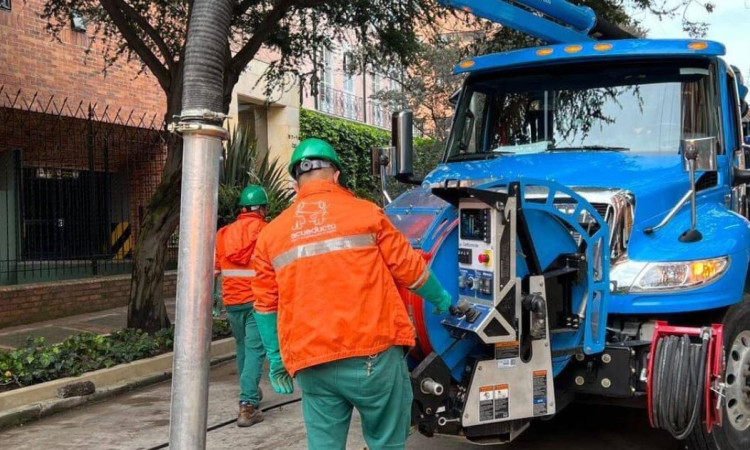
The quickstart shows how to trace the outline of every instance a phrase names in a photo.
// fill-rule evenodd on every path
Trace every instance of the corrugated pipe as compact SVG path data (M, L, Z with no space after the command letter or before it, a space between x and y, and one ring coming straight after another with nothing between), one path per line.
M185 55L182 121L188 121L193 120L197 117L203 117L203 112L216 113L223 113L223 73L226 60L227 40L232 16L233 2L225 0L195 0L191 20ZM219 126L222 122L220 118L210 119Z

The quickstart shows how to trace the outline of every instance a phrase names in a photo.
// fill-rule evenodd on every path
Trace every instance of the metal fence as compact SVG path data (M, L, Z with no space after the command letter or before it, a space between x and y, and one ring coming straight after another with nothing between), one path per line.
M169 135L165 132L161 118L154 114L142 114L105 105L71 102L66 98L9 90L0 85L0 285L130 272L133 248L148 201L160 181ZM168 261L176 261L176 249L171 249Z
M320 85L318 93L317 103L316 107L318 111L364 123L389 130L391 126L391 120L390 111L384 106L375 101L369 100L357 95L335 89L327 85Z

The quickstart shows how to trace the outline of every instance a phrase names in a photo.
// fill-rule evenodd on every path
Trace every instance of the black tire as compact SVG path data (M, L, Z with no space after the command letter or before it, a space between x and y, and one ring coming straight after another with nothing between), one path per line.
M740 431L730 423L730 417L725 404L723 411L723 427L714 427L710 435L707 431L704 424L696 428L686 440L687 448L691 450L750 450L750 426ZM727 358L730 358L732 346L738 335L744 331L750 331L750 295L745 294L742 301L728 309L724 317L724 342Z

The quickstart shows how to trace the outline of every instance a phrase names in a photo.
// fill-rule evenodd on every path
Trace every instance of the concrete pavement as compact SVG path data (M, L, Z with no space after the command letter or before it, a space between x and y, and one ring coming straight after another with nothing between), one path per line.
M170 383L167 381L96 404L91 404L15 428L0 432L0 440L5 448L28 450L44 448L67 449L149 449L168 442ZM552 421L536 423L513 445L498 448L513 450L556 450L565 449L588 450L677 450L683 447L663 433L648 428L645 411L606 407L577 405L568 408ZM305 449L305 435L300 402L266 412L265 421L250 428L239 428L232 424L207 432L207 449ZM236 418L237 400L236 367L232 361L214 368L211 375L208 422L210 427ZM407 449L454 450L466 448L469 444L462 440L455 441L445 438L427 438L414 433L407 444ZM291 396L280 396L274 393L264 377L262 384L265 396L261 406L265 408L292 399L300 398L298 392ZM361 436L359 418L354 415L347 448L361 449L366 446Z

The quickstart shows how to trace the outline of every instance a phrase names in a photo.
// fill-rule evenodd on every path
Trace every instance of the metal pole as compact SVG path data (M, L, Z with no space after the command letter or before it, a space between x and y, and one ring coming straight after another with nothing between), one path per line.
M212 323L211 303L212 299L215 235L216 231L219 164L222 145L223 129L195 124L186 126L182 129L184 154L182 172L182 190L180 216L178 269L173 372L171 397L170 448L174 450L204 449L206 441L209 364L209 352Z

